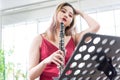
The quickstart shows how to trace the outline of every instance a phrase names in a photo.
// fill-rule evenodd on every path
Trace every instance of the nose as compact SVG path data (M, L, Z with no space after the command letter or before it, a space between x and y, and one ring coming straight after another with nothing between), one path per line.
M64 16L65 18L69 18L67 17L69 16L67 12Z

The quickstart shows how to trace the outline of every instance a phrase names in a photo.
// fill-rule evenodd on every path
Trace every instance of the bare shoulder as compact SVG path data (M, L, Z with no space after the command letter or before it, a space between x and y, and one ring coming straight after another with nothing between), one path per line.
M83 32L82 34L82 32L74 34L72 36L74 40L76 46L78 43L79 43L82 37Z
M32 42L32 46L35 47L37 47L41 45L42 40L42 36L39 34L40 35L35 36Z
M35 36L34 41L39 42L41 42L42 38L42 35L41 37L42 34L38 34L40 35Z

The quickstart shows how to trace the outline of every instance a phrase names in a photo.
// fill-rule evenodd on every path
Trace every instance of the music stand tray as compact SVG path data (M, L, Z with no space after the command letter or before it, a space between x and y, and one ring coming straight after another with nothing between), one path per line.
M86 33L88 34L85 34L80 42L76 48L72 56L69 60L64 69L64 70L58 80L120 80L120 37L114 36L103 35L90 33Z

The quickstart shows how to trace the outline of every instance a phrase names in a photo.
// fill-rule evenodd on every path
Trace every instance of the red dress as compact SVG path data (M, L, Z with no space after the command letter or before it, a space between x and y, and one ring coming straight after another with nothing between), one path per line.
M50 42L47 40L42 36L42 43L40 47L40 61L44 60L46 58L52 54L54 52L58 50L58 48ZM40 80L54 80L51 78L55 77L58 77L59 70L56 65L57 64L52 63L50 64L48 64L41 75L40 76ZM71 37L69 41L65 47L66 51L65 62L65 65L69 59L75 48L75 44L73 38Z

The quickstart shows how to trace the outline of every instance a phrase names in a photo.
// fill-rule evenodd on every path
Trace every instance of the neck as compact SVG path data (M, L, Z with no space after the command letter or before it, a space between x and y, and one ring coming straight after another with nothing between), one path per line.
M49 29L47 32L48 38L52 41L58 41L58 40L60 36L60 28L61 24L57 24L54 28L53 30L52 28L52 32L50 28Z
M49 40L50 38L50 40L55 42L56 41L59 39L60 31L60 30L59 26L56 26L56 30L51 31L50 28L47 32L47 36Z

